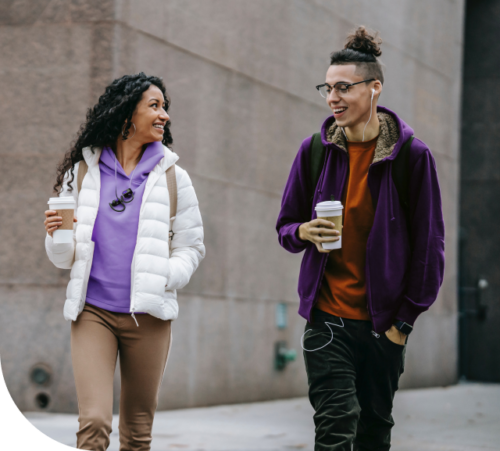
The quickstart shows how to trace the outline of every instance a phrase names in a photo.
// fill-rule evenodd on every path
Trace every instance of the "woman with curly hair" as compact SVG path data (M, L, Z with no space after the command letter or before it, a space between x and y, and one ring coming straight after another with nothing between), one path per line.
M120 450L150 450L152 425L160 387L171 343L171 321L178 317L176 290L185 286L205 255L202 221L195 192L188 174L177 165L178 156L168 148L172 143L168 110L170 104L162 79L141 74L124 76L109 85L95 106L89 110L76 142L59 167L54 189L62 196L72 196L76 201L73 244L53 243L52 233L62 224L62 218L53 210L45 211L46 249L49 258L57 268L72 269L64 310L65 319L72 321L71 330L72 357L79 409L78 449L107 450L112 423L113 379L117 357L120 356L121 390L119 424Z

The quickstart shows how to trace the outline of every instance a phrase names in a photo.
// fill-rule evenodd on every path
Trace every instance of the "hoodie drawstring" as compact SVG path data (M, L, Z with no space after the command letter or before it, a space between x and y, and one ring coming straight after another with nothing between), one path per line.
M139 325L134 313L133 311L131 315L132 317L136 323L137 327L139 327Z

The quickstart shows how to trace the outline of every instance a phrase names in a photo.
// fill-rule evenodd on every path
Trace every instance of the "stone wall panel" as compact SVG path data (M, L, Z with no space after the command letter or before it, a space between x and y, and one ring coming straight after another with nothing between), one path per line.
M6 197L0 211L4 220L0 244L0 351L7 385L20 409L33 410L36 391L27 379L30 366L42 360L59 372L51 391L50 411L77 411L70 360L69 325L61 315L68 272L54 268L46 258L44 248L43 212L54 182L55 166L76 135L86 113L113 78L141 71L164 78L171 101L172 132L180 166L188 171L196 188L204 221L207 257L187 287L179 293L180 316L173 326L173 347L160 396L159 409L250 401L305 395L308 389L301 356L283 372L273 370L273 344L280 338L299 351L305 321L298 316L297 280L301 255L292 255L280 248L274 228L290 167L303 139L317 131L330 112L314 87L324 80L331 51L341 48L347 32L360 23L381 31L386 82L380 103L396 111L432 149L439 172L447 234L446 241L447 262L445 280L437 303L417 321L415 332L410 338L402 387L450 384L456 381L456 269L458 160L463 0L455 1L325 1L169 0L41 1L22 12L20 0L0 4L0 157L4 174L0 186ZM280 331L275 324L276 304L283 302L287 304L289 327ZM471 175L495 170L483 156L470 166ZM115 389L115 411L118 403L118 378Z

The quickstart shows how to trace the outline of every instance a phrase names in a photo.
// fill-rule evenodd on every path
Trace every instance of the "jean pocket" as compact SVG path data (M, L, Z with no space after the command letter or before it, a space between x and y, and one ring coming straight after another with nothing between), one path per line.
M388 344L388 346L390 346L394 349L400 351L401 351L405 348L406 344L406 341L404 345L403 345L396 343L389 339L389 338L385 332L381 334L381 336Z

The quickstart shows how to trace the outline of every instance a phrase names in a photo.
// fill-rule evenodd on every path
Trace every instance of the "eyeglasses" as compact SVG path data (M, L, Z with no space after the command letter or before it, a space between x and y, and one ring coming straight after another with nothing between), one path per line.
M337 82L333 87L327 83L322 84L315 87L323 98L327 98L331 93L333 89L335 92L338 96L342 96L348 93L350 87L359 84L367 82L375 81L375 79L369 79L354 83Z

